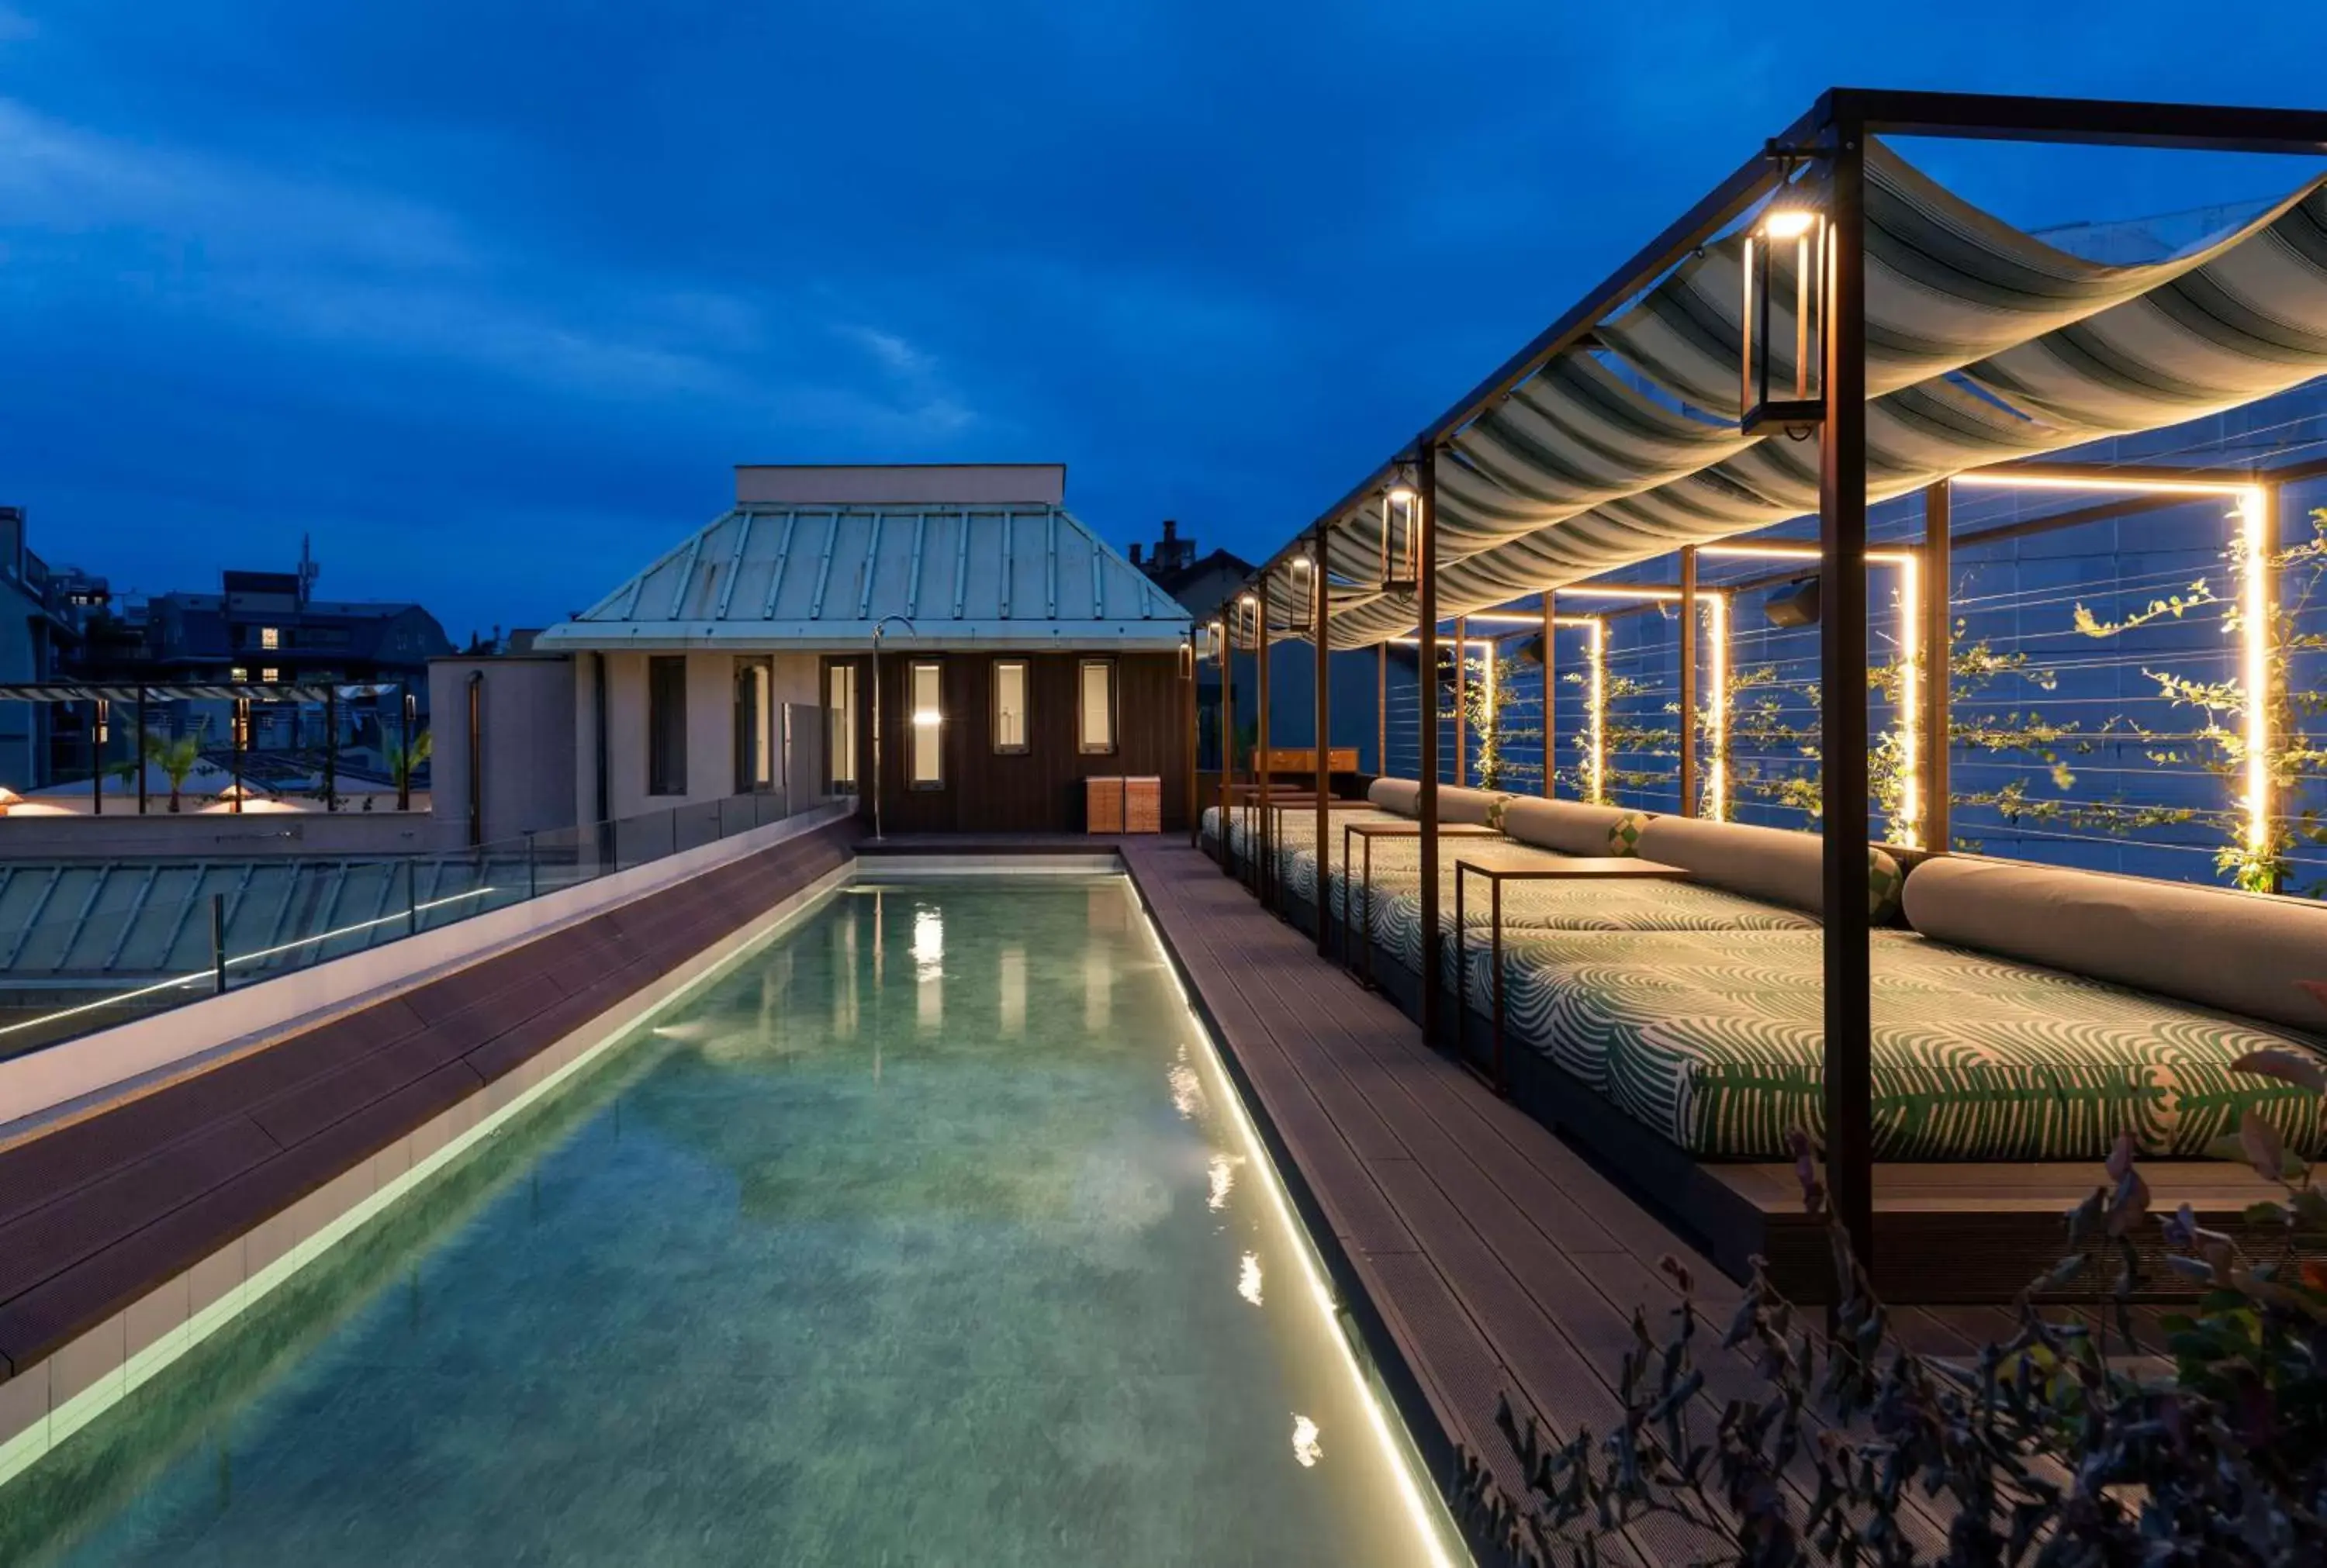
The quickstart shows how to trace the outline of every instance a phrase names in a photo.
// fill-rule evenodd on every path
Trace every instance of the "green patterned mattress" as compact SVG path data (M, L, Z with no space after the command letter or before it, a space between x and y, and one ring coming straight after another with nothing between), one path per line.
M2319 1099L2304 1091L2229 1069L2233 1059L2257 1048L2320 1045L2243 1019L1937 943L1910 932L1877 931L1874 945L1874 1154L1879 1160L2102 1160L2120 1130L2130 1130L2147 1156L2196 1156L2255 1106L2306 1153L2327 1148ZM1504 951L1509 1043L1538 1051L1683 1148L1709 1156L1782 1159L1789 1127L1822 1125L1820 933L1811 930L1509 930ZM1483 948L1466 954L1465 994L1482 1014L1492 1007L1489 958Z

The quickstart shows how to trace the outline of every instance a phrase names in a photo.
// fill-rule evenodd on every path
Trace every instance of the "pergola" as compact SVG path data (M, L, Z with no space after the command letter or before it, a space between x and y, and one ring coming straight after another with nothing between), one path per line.
M128 704L133 710L138 766L137 813L145 816L148 806L145 758L147 705L154 701L225 701L234 705L230 736L232 811L240 813L242 798L242 761L248 746L250 706L255 703L304 702L322 704L326 715L326 745L322 779L326 811L337 811L338 745L336 711L339 700L397 694L407 733L414 717L415 699L408 687L381 684L279 683L127 683L53 682L0 683L0 700L47 703L87 703L92 705L91 738L102 745L113 704ZM103 812L103 769L97 769L91 778L93 810ZM409 809L409 769L398 779L398 810Z
M1440 1040L1439 718L1434 691L1444 621L1512 621L1497 608L1537 596L1549 692L1552 631L1580 619L1604 639L1604 621L1560 611L1561 594L1664 599L1680 603L1683 812L1718 814L1722 740L1713 736L1711 780L1698 778L1696 646L1724 594L1697 585L1697 558L1721 552L1790 559L1820 581L1825 1175L1832 1206L1866 1262L1873 1261L1871 922L1866 880L1869 567L1892 566L1920 582L1920 603L1903 619L1920 686L1899 706L1915 746L1910 825L1925 844L1948 845L1948 565L1952 486L1994 482L2090 493L2092 505L2014 528L2029 532L2220 494L2241 521L2248 822L2268 812L2265 706L2271 541L2281 485L2322 467L2245 472L2045 463L2047 454L2239 406L2327 373L2327 189L2315 180L2223 239L2155 265L2084 263L1971 207L1907 164L1881 137L1926 137L2327 155L2327 112L1832 89L1553 323L1368 474L1269 559L1209 638L1217 655L1298 638L1317 649L1317 841L1327 836L1329 652L1411 640L1420 658L1421 1021L1426 1040ZM1869 502L1921 493L1926 524L1921 544L1869 549ZM1677 553L1678 583L1593 586L1602 574ZM1743 543L1738 536L1815 514L1817 543ZM1266 657L1259 658L1260 748L1266 749ZM1547 701L1544 793L1554 789ZM1230 798L1232 760L1224 748L1220 804ZM1265 834L1269 777L1255 777Z

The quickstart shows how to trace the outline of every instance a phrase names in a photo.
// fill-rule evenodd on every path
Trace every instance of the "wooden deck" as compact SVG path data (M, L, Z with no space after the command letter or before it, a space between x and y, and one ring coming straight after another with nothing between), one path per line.
M1350 1307L1429 1463L1449 1475L1457 1444L1478 1456L1514 1496L1520 1495L1517 1461L1494 1424L1499 1397L1556 1433L1606 1430L1620 1410L1613 1385L1640 1307L1661 1339L1678 1293L1659 1265L1669 1257L1690 1270L1699 1307L1725 1319L1740 1287L1567 1143L1448 1058L1424 1048L1413 1023L1389 1001L1318 957L1313 940L1259 908L1243 886L1180 839L1124 842L1120 854L1207 1022L1226 1050ZM1933 1354L1967 1356L2012 1330L2008 1312L1995 1307L1907 1308L1894 1313L1902 1340ZM1717 1338L1699 1340L1707 1372L1705 1416L1758 1385L1743 1357L1718 1351ZM1686 1562L1705 1545L1659 1523L1640 1527L1628 1541L1637 1563ZM1944 1522L1927 1512L1911 1521L1930 1546L1944 1536Z

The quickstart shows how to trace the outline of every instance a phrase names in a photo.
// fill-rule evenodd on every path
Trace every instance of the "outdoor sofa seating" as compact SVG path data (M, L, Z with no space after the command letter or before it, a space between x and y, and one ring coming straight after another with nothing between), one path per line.
M2319 1051L2327 1013L2295 981L2327 977L2327 911L2290 900L1954 855L1915 860L1870 850L1868 895L1874 918L1875 1153L1884 1160L2100 1160L2123 1130L2149 1155L2197 1155L2256 1107L2300 1151L2327 1150L2316 1097L2229 1066L2258 1048ZM1706 1158L1785 1159L1790 1128L1819 1129L1822 1115L1822 839L1810 834L1442 789L1442 821L1493 821L1507 839L1448 839L1440 845L1442 959L1453 983L1456 862L1509 864L1631 851L1690 873L1687 882L1592 880L1509 882L1502 892L1502 966L1509 1046L1533 1053L1682 1148ZM1419 840L1378 839L1373 848L1370 934L1380 950L1420 969ZM1474 877L1463 910L1462 995L1479 1016L1492 1014L1494 978L1485 899ZM1314 888L1316 850L1286 827L1287 887ZM1417 786L1386 779L1373 787L1375 807L1406 816ZM1349 882L1328 848L1328 901L1338 912Z

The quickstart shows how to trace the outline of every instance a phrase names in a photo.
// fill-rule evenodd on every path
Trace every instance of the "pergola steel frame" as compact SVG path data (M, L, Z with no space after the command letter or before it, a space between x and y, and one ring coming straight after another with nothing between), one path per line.
M1422 672L1437 668L1436 462L1442 446L1559 354L1588 342L1599 323L1749 211L1806 161L1820 167L1831 238L1825 253L1818 545L1824 626L1859 633L1821 636L1822 755L1863 760L1866 746L1867 459L1864 174L1866 138L1883 135L2327 156L2327 112L2180 104L1834 88L1610 275L1315 518L1303 533L1315 537L1376 496L1403 470L1415 476L1416 636ZM1874 1266L1872 1116L1871 928L1863 826L1837 834L1833 825L1866 823L1870 791L1864 766L1822 768L1826 1183L1830 1205L1868 1268ZM1435 701L1427 701L1418 727L1422 927L1421 1022L1425 1040L1441 1041L1437 740ZM1944 736L1945 678L1924 683L1926 734ZM1945 544L1934 545L1926 563L1943 582ZM1935 672L1944 671L1944 643L1926 636ZM1949 502L1939 494L1930 518L1943 536ZM1944 807L1931 820L1945 834Z

